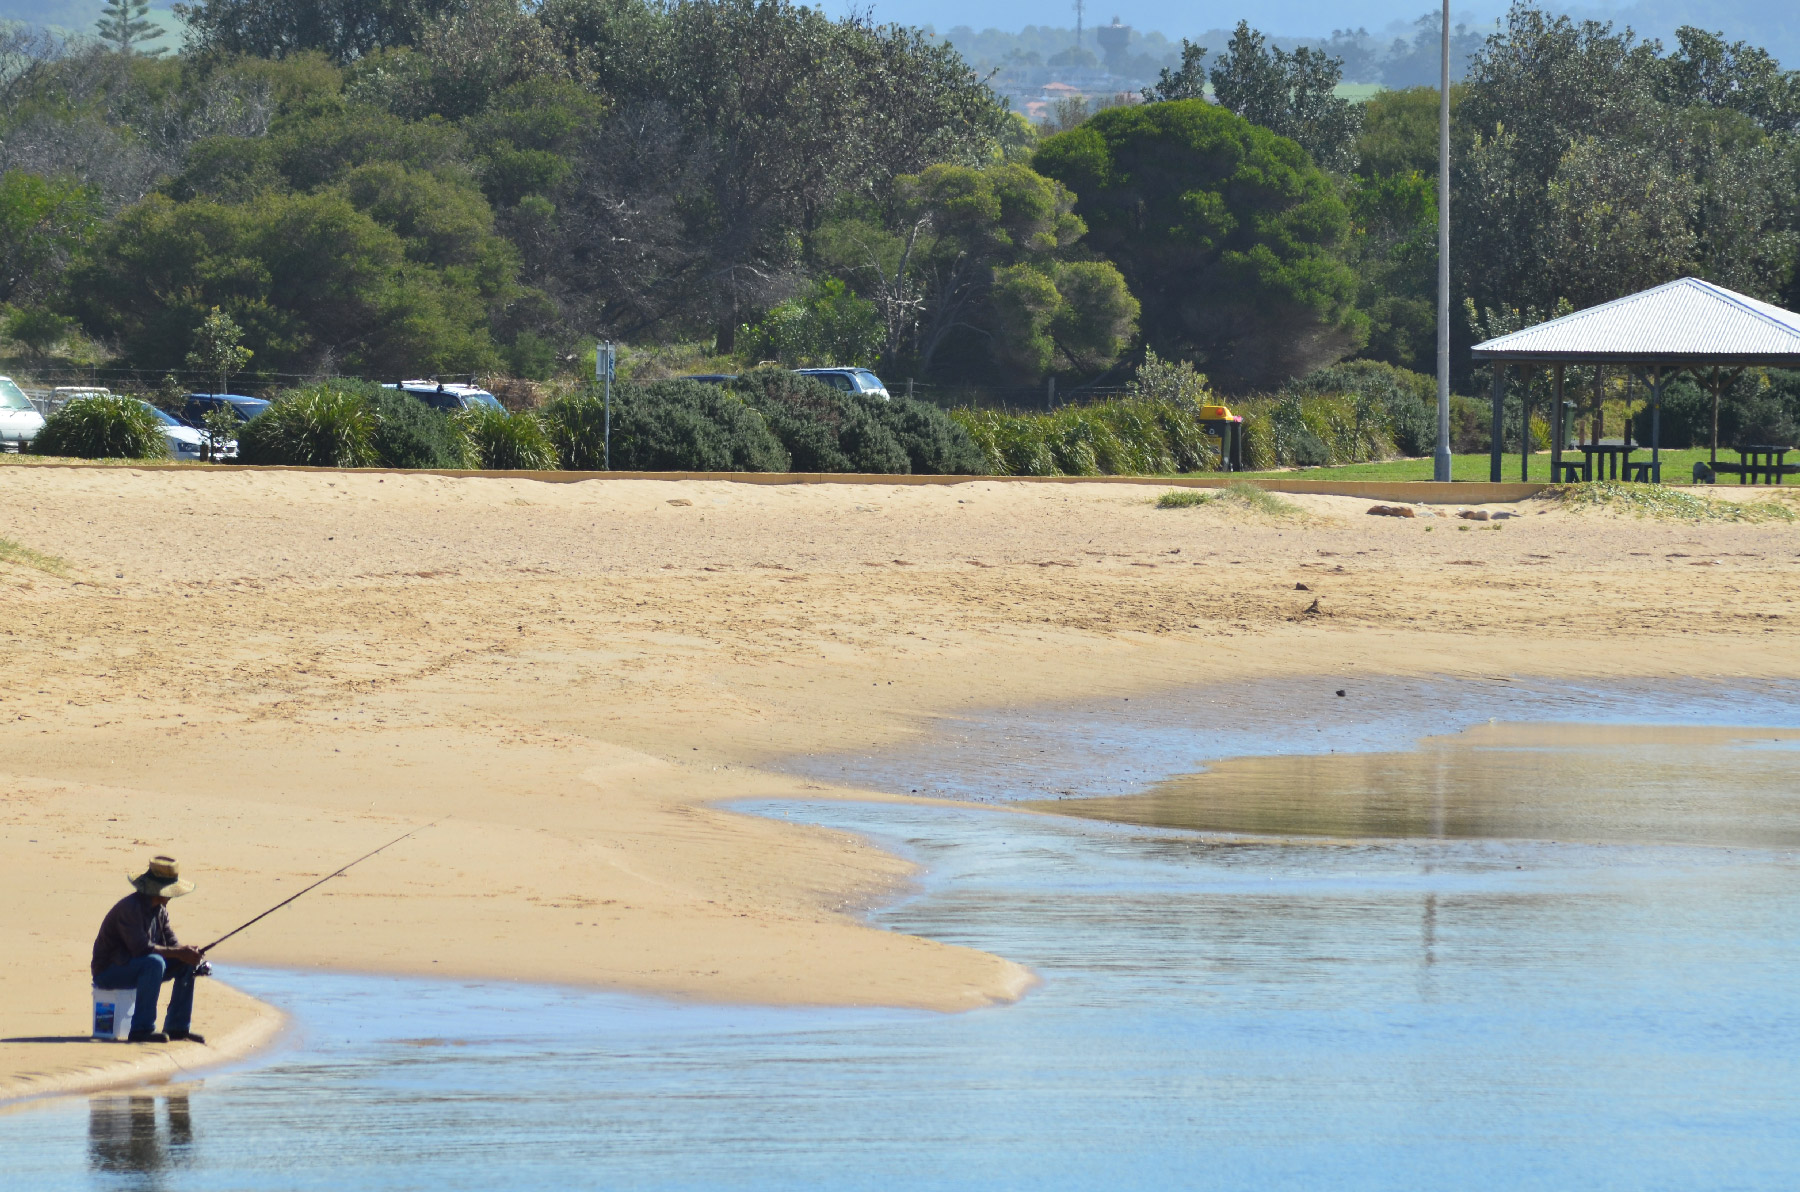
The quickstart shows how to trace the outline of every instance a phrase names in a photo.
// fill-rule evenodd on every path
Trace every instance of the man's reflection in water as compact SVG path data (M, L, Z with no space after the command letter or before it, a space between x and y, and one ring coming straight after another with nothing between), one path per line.
M122 1185L151 1192L163 1188L162 1174L187 1166L193 1139L189 1100L185 1092L160 1096L142 1094L90 1098L89 1167L97 1174L143 1177L121 1181ZM159 1124L159 1101L164 1109Z

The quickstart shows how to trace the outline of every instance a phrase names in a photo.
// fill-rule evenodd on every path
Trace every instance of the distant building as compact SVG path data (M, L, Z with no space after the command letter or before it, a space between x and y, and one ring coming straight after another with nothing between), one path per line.
M1096 39L1101 49L1105 68L1114 75L1123 76L1129 71L1130 61L1127 51L1132 31L1131 27L1122 25L1118 17L1114 16L1111 25L1098 27L1095 31Z

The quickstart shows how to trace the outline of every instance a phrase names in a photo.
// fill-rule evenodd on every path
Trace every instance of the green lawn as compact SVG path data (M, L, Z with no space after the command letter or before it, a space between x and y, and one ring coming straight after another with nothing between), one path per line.
M1328 467L1247 473L1243 475L1297 479L1332 479L1386 481L1429 481L1433 479L1434 461L1428 457ZM1664 450L1661 454L1663 479L1669 484L1691 484L1693 463L1706 461L1710 455L1706 448ZM1484 482L1490 479L1490 458L1484 453L1453 455L1452 460L1452 478L1460 482ZM1531 456L1528 478L1536 483L1550 480L1550 456L1547 452ZM1521 480L1519 456L1515 453L1503 458L1502 481ZM1737 462L1736 452L1721 450L1720 461ZM1648 451L1633 454L1633 460L1649 459ZM1579 459L1579 452L1565 452L1564 459ZM1736 484L1736 477L1726 476L1720 483Z

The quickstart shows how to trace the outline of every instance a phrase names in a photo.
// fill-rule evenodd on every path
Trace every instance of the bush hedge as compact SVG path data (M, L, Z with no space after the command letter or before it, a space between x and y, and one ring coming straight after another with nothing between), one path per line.
M429 406L403 391L369 384L365 395L377 420L372 443L379 464L383 467L449 469L469 467L468 446L451 415Z
M378 420L370 405L369 382L330 381L277 394L267 411L245 423L238 432L239 461L246 464L331 467L367 467L379 462L374 443Z
M151 459L166 456L169 452L161 421L137 399L129 396L99 394L74 398L49 416L34 441L32 450L35 454L93 459Z
M657 471L786 471L790 456L763 419L736 394L720 386L678 378L641 385L615 384L612 409L612 464L615 469ZM545 427L564 467L584 471L604 467L604 401L601 394L590 389L553 400L541 411Z
M818 380L772 366L755 369L733 383L733 389L760 414L788 452L793 470L806 472L907 473L910 469L910 457L896 436L869 410L868 406Z
M504 470L549 470L558 468L557 452L551 439L535 414L526 411L514 412L480 406L464 410L453 417L466 445L470 466L483 469Z

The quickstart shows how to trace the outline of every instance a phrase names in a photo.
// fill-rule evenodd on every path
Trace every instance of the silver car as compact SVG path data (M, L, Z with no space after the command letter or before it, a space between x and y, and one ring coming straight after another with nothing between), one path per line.
M10 377L0 376L0 449L17 452L29 446L45 425L45 419L36 409L31 401Z
M844 392L859 393L886 399L890 397L889 391L878 376L869 370L861 368L804 368L795 370L796 374L812 377Z
M172 456L178 460L197 461L204 459L206 439L203 433L175 416L139 398L140 403L154 415L161 424L162 433ZM221 457L235 457L237 445L234 440L224 446Z

